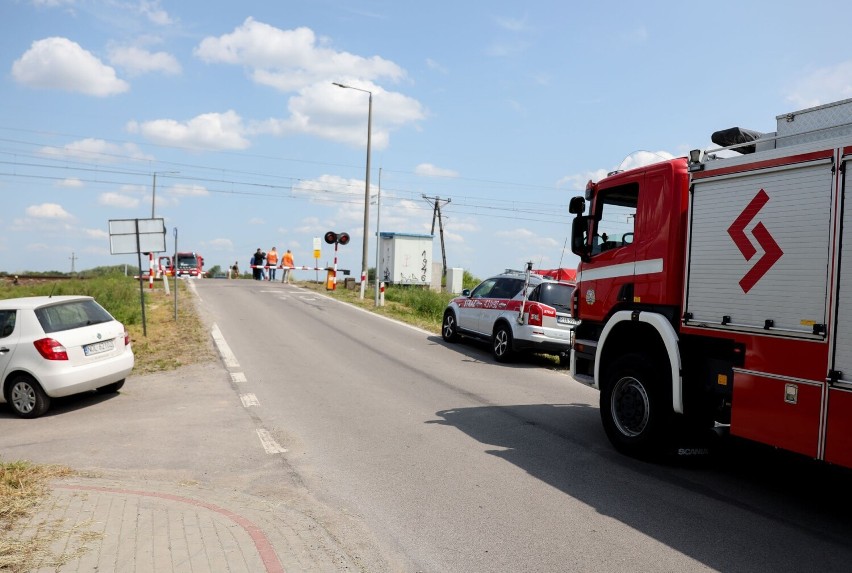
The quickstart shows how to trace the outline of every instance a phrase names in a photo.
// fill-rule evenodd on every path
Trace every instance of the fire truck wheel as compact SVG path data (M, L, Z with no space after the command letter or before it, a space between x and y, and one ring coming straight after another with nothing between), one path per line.
M664 452L666 438L672 425L671 394L670 388L660 373L659 365L641 354L628 354L616 360L605 373L602 381L600 399L600 409L603 425L608 437L617 450L628 455L640 458L654 457Z
M513 352L512 347L513 342L510 328L506 324L501 324L495 327L492 339L492 352L496 361L501 362L507 362L511 360Z
M442 337L444 341L452 343L458 341L459 337L455 315L450 309L444 313L442 325Z

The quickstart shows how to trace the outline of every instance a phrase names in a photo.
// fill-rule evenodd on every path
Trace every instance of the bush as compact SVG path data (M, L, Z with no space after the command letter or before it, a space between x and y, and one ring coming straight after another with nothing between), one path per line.
M428 320L442 321L443 312L447 305L454 295L446 293L439 293L420 287L412 287L392 285L385 290L385 300L399 303L406 306L416 315Z

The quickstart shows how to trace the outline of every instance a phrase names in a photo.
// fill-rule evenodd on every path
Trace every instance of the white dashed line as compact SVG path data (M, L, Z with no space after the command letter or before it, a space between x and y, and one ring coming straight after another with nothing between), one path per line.
M269 454L286 453L288 450L282 447L275 441L267 430L263 429L255 429L259 437L264 450Z
M212 328L211 334L226 367L233 368L238 368L239 364L235 356L229 347L219 329L215 323Z
M243 383L247 382L247 378L243 372L235 372L237 373L232 373L230 374L232 382L237 383Z
M241 394L240 399L244 407L259 406L259 402L255 394L251 393Z

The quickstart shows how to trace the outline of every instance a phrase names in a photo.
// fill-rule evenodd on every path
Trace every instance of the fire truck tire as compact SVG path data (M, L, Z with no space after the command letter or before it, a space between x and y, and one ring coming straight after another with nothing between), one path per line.
M661 366L642 354L627 354L617 359L605 372L602 381L600 399L600 409L603 426L609 439L616 449L625 454L639 458L652 458L664 453L673 422L670 385L662 374Z
M500 324L495 327L492 337L492 353L496 361L501 362L507 362L511 360L513 356L513 339L511 330L506 324Z
M441 331L443 340L452 343L459 340L459 335L457 329L456 317L453 311L447 310L444 314Z

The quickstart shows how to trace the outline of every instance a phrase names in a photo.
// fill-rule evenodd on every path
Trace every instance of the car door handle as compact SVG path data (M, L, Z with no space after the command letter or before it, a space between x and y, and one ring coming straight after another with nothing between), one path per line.
M2 347L1 349L0 347L0 354L4 354L9 352L10 350L10 349L6 347Z

